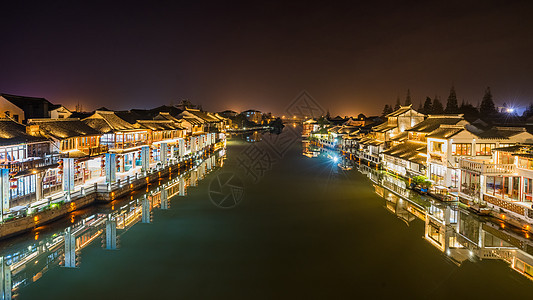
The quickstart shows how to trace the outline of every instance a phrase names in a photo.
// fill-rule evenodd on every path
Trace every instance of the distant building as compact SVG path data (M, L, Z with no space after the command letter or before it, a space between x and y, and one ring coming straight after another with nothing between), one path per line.
M317 121L313 119L310 119L303 122L303 124L302 137L309 137L311 134L312 133L319 130L320 128L320 126Z
M54 105L44 98L32 97L21 96L6 94L0 94L3 100L6 100L20 109L25 113L21 116L20 112L16 114L11 112L10 111L11 116L8 116L14 119L17 114L18 116L18 122L29 119L38 118L49 118L49 110L56 108ZM6 114L6 111L2 111L2 113Z
M0 117L2 118L6 118L11 119L17 122L21 122L25 119L25 115L23 109L13 103L7 98L9 95L0 94Z
M178 105L177 103L176 107L182 110L191 109L196 109L200 110L202 109L201 105L196 105L191 102L188 100L182 100Z
M9 118L17 122L25 122L29 119L34 119L51 118L55 119L62 118L68 118L71 116L72 112L62 105L53 104L44 98L22 96L6 94L0 94L0 117Z
M262 118L262 114L260 111L251 109L241 112L241 114L242 114L246 117L248 121L254 122L258 124L261 124Z
M235 117L238 113L236 111L230 110L227 110L223 111L218 113L218 114L223 117L226 118L231 118Z
M49 117L52 119L58 119L69 118L72 114L72 112L62 105L51 105L50 108L49 113Z

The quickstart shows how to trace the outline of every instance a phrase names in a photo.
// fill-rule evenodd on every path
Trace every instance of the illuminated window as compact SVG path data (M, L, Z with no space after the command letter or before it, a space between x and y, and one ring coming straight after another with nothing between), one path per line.
M460 143L456 144L452 144L452 155L460 155L467 156L471 155L471 144L469 143Z
M479 144L476 144L476 155L481 156L489 156L493 153L491 152L493 148L496 148L496 144L492 143L483 143Z

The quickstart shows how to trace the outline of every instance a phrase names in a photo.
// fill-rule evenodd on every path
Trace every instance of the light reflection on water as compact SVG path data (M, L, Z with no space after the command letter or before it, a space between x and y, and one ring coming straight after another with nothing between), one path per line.
M373 167L353 161L342 159L337 165L338 169L346 170L353 169L365 174L372 183L376 194L385 200L384 207L407 225L418 219L425 223L424 230L421 234L426 241L444 255L446 259L459 266L468 260L474 262L482 260L501 260L508 264L510 268L527 278L533 281L533 242L527 232L517 228L511 228L496 220L476 215L467 209L459 206L457 202L448 203L439 201L429 196L421 195L409 189L405 180L381 171ZM303 155L312 158L324 157L333 160L337 153L331 150L315 146L304 140L303 145Z
M68 218L67 226L53 224L46 226L52 228L47 234L40 234L40 230L12 240L3 241L4 245L11 242L0 251L0 299L10 299L16 297L25 286L40 279L49 270L59 266L76 268L84 266L79 262L84 248L94 243L101 243L102 247L109 250L116 250L120 248L120 237L136 224L153 222L152 216L154 208L164 210L169 208L173 197L186 195L188 186L194 186L210 172L222 166L225 158L225 148L211 156L197 163L191 170L176 174L165 181L161 180L157 183L152 184L145 193L113 201L104 207L89 207L89 213L75 212ZM81 220L71 223L75 216L83 214Z

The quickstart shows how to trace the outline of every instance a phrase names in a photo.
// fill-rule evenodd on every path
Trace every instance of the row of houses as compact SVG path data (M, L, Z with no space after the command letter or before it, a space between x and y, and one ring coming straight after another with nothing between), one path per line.
M112 183L123 177L144 171L158 164L163 165L177 162L187 157L200 153L205 149L225 141L225 129L228 125L228 120L218 115L196 109L186 108L178 113L160 112L152 118L144 117L134 112L118 112L106 110L98 110L83 118L65 117L50 118L50 115L39 118L25 118L21 112L5 114L0 120L0 190L2 219L46 198L51 195L59 192L68 193L88 184L101 182Z
M365 129L359 126L323 126L315 130L311 137L324 146L334 148L344 152L351 159L378 166L391 173L403 177L410 182L415 177L424 175L431 184L431 193L446 200L458 200L477 209L488 208L505 218L509 216L529 223L533 223L533 135L523 127L488 126L480 121L469 122L461 114L451 115L426 115L416 111L410 106L404 106L386 116L383 123Z

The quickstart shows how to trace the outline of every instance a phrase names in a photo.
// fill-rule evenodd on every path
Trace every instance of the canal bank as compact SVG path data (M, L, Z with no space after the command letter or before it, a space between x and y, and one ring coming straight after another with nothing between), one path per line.
M293 144L278 162L256 183L239 165L239 160L252 144L232 141L228 143L227 158L222 167L209 175L195 187L188 190L186 197L172 197L170 209L153 211L153 222L130 227L121 236L119 251L104 251L98 239L81 250L82 261L79 269L51 268L37 280L19 291L19 299L49 298L70 299L74 295L79 299L105 298L160 299L174 298L293 299L354 298L358 297L430 299L495 297L526 298L533 292L530 281L499 260L465 261L459 266L448 259L444 253L424 239L425 223L417 217L407 224L387 209L387 202L377 194L368 178L355 170L343 171L328 159L303 157L301 145ZM241 178L245 189L242 203L231 209L219 209L208 198L209 186L221 173L232 173Z
M95 183L91 186L87 188L83 187L78 191L71 193L59 193L54 197L50 197L47 203L43 203L42 208L31 214L1 223L0 224L0 240L14 236L31 230L64 217L72 212L98 202L108 202L125 196L135 191L145 187L149 184L162 178L168 176L173 172L183 172L195 166L197 160L203 160L214 153L215 149L220 149L221 145L212 145L202 150L201 153L189 155L172 164L162 165L155 166L144 172L138 173L134 173L133 176L128 176L123 180L118 179L116 182L104 184Z

